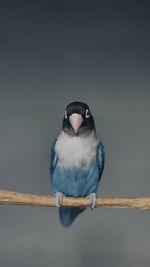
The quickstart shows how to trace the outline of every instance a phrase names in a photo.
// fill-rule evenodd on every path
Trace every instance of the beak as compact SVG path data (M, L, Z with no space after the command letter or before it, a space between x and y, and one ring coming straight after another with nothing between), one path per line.
M75 133L77 134L80 127L83 121L83 119L81 115L76 113L73 113L69 118L69 120L73 129L74 129Z

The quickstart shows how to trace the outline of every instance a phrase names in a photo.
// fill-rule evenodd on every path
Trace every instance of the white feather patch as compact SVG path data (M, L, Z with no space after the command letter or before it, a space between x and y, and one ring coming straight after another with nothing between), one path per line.
M93 161L95 160L97 151L98 140L95 136L93 132L90 134L86 136L70 136L62 131L58 137L56 142L55 149L58 159L58 164L65 167L67 167L88 168Z

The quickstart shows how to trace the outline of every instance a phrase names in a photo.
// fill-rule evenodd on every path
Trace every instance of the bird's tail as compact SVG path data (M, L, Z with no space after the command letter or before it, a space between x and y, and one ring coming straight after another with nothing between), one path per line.
M60 208L59 209L59 214L60 220L62 224L64 227L68 227L72 224L74 220L79 214L85 210L85 208L73 207L62 207Z

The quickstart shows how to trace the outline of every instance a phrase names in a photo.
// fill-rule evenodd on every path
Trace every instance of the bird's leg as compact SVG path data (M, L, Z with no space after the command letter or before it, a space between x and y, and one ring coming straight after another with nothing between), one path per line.
M60 192L56 192L55 196L56 198L56 207L58 207L58 208L62 206L62 199L64 195L62 195L64 194Z
M91 205L91 209L93 210L95 208L96 204L96 193L92 193L86 197L89 199L90 199Z

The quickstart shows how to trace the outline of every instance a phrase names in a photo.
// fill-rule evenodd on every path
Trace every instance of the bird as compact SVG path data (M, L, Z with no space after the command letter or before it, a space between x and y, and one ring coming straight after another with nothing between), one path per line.
M92 210L96 205L97 190L103 172L105 160L105 155L104 146L97 136L94 119L88 105L85 103L76 101L68 104L66 107L63 117L62 129L52 145L50 155L51 192L56 198L56 205L59 209L59 216L61 224L65 227L71 226L76 217L85 210L85 208L77 207L62 207L62 200L64 196L71 197L88 197L90 200Z

